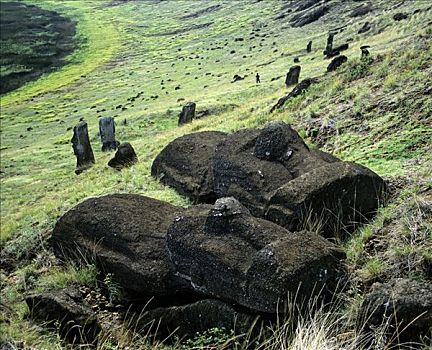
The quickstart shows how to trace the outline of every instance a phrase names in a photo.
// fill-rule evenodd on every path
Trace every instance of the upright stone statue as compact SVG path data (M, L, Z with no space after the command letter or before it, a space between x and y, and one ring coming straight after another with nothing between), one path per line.
M306 50L309 54L312 50L312 41L309 41L309 44L308 42Z
M178 126L179 124L179 126L184 124L192 122L192 119L194 119L195 115L196 104L193 102L188 102L187 104L183 106L182 111L179 116Z
M102 145L102 151L106 151L113 150L117 149L119 142L115 140L115 122L113 117L104 117L99 120L99 129Z
M89 140L87 124L85 121L82 121L74 127L73 132L74 133L71 141L74 152L77 159L77 163L75 173L78 174L91 167L95 162L95 160L91 145Z
M285 82L286 86L289 86L294 85L298 83L301 69L301 67L300 65L296 65L296 66L291 67L288 73L287 73Z
M326 44L325 54L330 57L333 51L333 47L334 33L329 33L327 40L327 46Z

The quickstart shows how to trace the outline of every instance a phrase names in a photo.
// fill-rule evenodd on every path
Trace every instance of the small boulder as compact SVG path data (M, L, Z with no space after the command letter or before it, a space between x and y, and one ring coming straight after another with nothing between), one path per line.
M418 342L422 336L432 336L432 288L430 282L424 282L403 278L393 280L388 283L380 284L371 292L367 294L361 306L357 319L357 330L365 334L364 339L371 339L370 334L374 328L384 325L387 325L386 333L391 337L397 333L398 337L394 339L400 342Z
M101 328L95 314L86 302L80 292L76 287L71 286L61 290L49 291L28 295L25 299L30 311L31 318L41 321L45 321L50 326L55 327L58 322L60 329L60 335L73 344L93 344Z
M331 295L336 288L338 279L344 275L343 261L345 254L329 241L317 235L305 231L292 233L273 223L251 216L250 212L234 198L222 198L206 213L202 212L198 215L186 215L179 218L169 228L167 239L167 248L178 273L185 278L196 292L215 297L245 307L254 312L276 313L283 310L288 296L296 297L296 301L300 303L321 291L321 296Z
M340 55L340 56L335 57L330 63L327 68L327 72L331 72L336 70L337 69L349 59L344 55Z
M211 158L217 145L224 140L227 135L223 132L211 131L205 131L186 135L176 139L170 143L161 151L152 164L151 175L167 185L174 187L182 194L198 202L211 202L216 199L213 189L213 183L211 165Z
M122 168L131 166L137 162L138 160L136 153L131 144L127 142L126 142L119 145L114 157L108 163L109 166L118 170L121 170Z

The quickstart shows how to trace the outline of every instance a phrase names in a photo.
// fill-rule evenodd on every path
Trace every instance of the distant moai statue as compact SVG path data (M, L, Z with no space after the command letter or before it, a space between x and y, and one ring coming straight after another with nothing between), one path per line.
M287 73L285 82L286 86L289 86L294 85L298 83L301 69L301 67L300 65L296 65L296 66L291 67L288 73Z
M102 145L102 151L106 151L113 150L117 149L119 142L115 140L115 122L113 117L106 117L99 119L99 129Z
M327 40L327 46L326 44L325 54L330 57L333 51L333 44L334 36L335 34L331 32L332 33L329 33Z
M193 102L188 102L187 104L183 106L182 110L179 116L178 124L179 126L184 124L192 122L192 119L194 119L195 115L196 104Z
M76 125L73 130L73 136L71 140L72 145L75 155L77 159L77 163L75 173L78 174L91 167L95 162L95 160L91 145L89 140L87 123L84 121L82 121Z
M370 54L369 50L367 49L371 47L369 45L365 45L360 47L361 51L361 58L363 59L369 56Z
M309 41L309 44L308 42L306 50L309 54L312 50L312 41Z

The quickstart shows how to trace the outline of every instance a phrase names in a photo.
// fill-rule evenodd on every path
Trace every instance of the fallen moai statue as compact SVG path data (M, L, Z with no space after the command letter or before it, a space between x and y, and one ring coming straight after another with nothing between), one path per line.
M198 203L212 202L216 198L234 196L256 216L276 222L291 230L301 229L306 220L320 220L322 224L322 231L325 236L331 236L342 227L347 229L371 217L383 200L385 183L378 175L361 165L349 162L344 162L329 154L318 150L311 150L291 126L282 122L273 122L261 129L243 129L228 135L223 133L213 132L195 133L176 139L163 149L154 162L152 168L152 175Z

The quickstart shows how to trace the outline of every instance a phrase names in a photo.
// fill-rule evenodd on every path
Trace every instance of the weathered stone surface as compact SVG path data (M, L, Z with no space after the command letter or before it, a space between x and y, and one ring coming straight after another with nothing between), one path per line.
M301 68L301 66L297 65L292 67L291 67L289 71L286 76L285 82L286 86L289 86L297 84L299 79Z
M357 324L358 331L366 334L366 339L371 337L367 335L373 328L384 324L388 324L386 331L390 336L398 333L397 342L419 341L421 336L432 336L432 286L430 282L423 282L401 278L376 286L374 290L366 296L362 304L358 315Z
M116 150L119 145L119 143L115 138L115 123L114 118L110 117L106 117L99 119L99 131L101 139L102 145L102 151Z
M103 271L114 274L115 280L126 290L139 293L146 296L161 295L173 295L188 288L182 279L177 277L165 249L165 240L166 232L176 216L182 215L184 209L157 200L142 196L129 194L114 194L86 200L70 210L59 219L55 226L50 242L57 257L62 259L69 258L81 260L87 258L95 259Z
M70 342L77 344L90 344L94 342L101 329L95 314L84 300L78 289L71 286L63 290L49 291L26 296L26 302L30 310L31 317L37 320L48 322L48 325L54 326L58 322L60 326L60 334Z
M235 329L237 334L246 333L253 321L253 316L247 315L241 312L237 311L230 305L220 300L210 299L205 299L193 303L180 306L162 307L151 310L139 315L138 321L138 325L133 322L135 330L145 334L156 332L160 338L165 338L175 332L176 336L185 337L192 336L196 333L205 331L214 328L224 328L227 330Z
M189 281L190 285L196 292L215 297L243 306L253 311L272 313L282 310L288 295L297 295L298 303L321 290L323 296L333 292L338 280L343 274L342 260L346 256L337 247L322 237L305 231L292 233L273 223L252 217L248 210L233 198L222 198L217 201L215 205L209 212L179 217L170 227L167 237L167 247L178 274Z
M248 207L254 215L262 217L265 211L265 207L271 194L282 185L303 173L325 162L320 158L314 156L300 137L290 126L282 122L269 123L263 130L249 129L244 129L227 136L217 147L212 162L214 192L218 198L232 196L238 199Z
M344 55L340 55L340 56L335 57L330 63L327 68L327 72L331 72L334 71L340 67L343 63L347 62L348 58Z
M180 114L179 115L178 126L189 123L194 119L195 115L196 104L193 102L188 102L188 103L184 105Z
M75 155L77 159L77 163L75 173L79 174L90 167L95 163L95 159L89 139L88 133L87 122L82 121L74 127L73 132L73 136L71 140L72 145Z
M153 162L151 170L151 174L165 184L176 188L180 193L189 197L198 202L212 202L215 198L211 167L211 158L217 145L224 140L227 135L223 132L211 131L205 131L186 135L176 139L167 145L160 153Z
M385 183L379 176L367 168L357 164L348 162L334 162L315 168L288 182L277 189L269 200L265 218L281 225L289 229L297 229L306 219L322 221L323 233L330 235L341 228L336 225L342 225L348 228L356 223L362 222L373 215L381 202L385 188Z
M109 166L119 170L123 169L122 168L131 166L137 162L138 160L136 153L131 144L127 142L126 142L119 145L114 157L108 163Z

